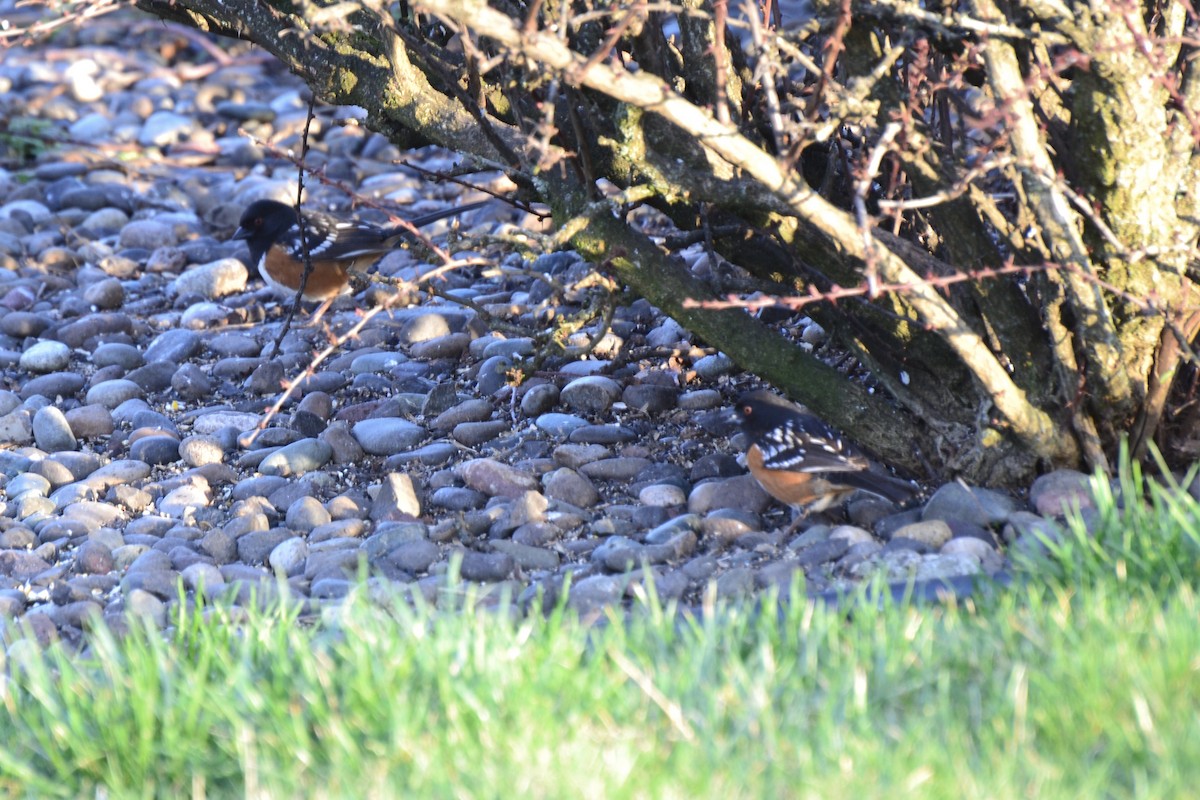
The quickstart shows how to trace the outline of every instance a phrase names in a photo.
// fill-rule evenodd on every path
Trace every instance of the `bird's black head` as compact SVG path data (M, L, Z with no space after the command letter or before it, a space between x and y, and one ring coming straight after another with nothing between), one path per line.
M777 427L803 411L777 395L762 389L742 394L738 399L734 411L734 415L746 433L753 437Z
M297 219L295 210L292 206L273 200L257 200L247 207L239 220L239 226L231 238L246 240L251 252L252 259L257 262L264 252L290 228L295 224Z

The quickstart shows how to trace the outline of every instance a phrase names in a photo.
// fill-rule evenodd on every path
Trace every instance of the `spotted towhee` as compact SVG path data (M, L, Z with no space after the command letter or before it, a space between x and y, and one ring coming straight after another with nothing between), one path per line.
M342 221L323 213L305 210L304 215L304 232L312 268L305 285L303 298L309 302L322 301L323 305L313 316L317 319L330 302L349 287L352 273L364 271L381 256L413 234L408 228L401 226L386 228L359 221ZM246 240L252 261L266 283L281 292L295 293L300 287L305 265L305 249L301 242L301 229L295 207L273 200L258 200L247 207L232 238ZM425 214L408 221L411 226L418 227L486 205L487 200Z
M778 500L799 510L801 514L797 521L809 513L823 511L861 490L901 505L918 494L916 488L909 483L873 470L867 458L854 450L839 434L819 419L766 390L742 394L737 403L735 413L748 440L746 463L751 473L767 492Z

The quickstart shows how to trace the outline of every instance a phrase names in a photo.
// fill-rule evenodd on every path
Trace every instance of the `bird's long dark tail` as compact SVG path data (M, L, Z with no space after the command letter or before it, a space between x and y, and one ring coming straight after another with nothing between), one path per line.
M425 226L446 218L469 212L494 202L490 200L485 200L462 205L460 205L414 217L408 220L409 224L417 228ZM398 226L390 231L389 238L411 236L411 232L404 227Z
M831 480L869 492L899 505L905 505L919 496L920 490L915 484L887 475L868 470L839 473L835 478L831 476Z

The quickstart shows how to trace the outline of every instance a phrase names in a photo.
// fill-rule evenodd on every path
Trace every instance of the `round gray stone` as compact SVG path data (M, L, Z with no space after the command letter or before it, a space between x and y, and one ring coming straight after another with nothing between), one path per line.
M285 524L290 530L308 532L321 525L329 523L332 519L330 513L315 497L306 496L298 499L289 506L285 516Z
M560 393L558 387L551 383L542 383L530 387L521 398L521 409L523 414L528 417L537 417L550 411L558 401Z
M192 133L196 127L196 122L192 118L169 111L161 110L153 113L146 119L138 134L138 143L144 146L166 146L182 140Z
M150 591L138 588L132 588L126 594L124 602L125 612L131 616L147 620L157 627L162 628L166 626L167 618L167 607L161 598Z
M457 469L459 475L467 486L490 496L498 496L515 497L527 491L536 491L538 487L537 479L532 475L492 459L483 458L465 462L459 465Z
M267 561L272 570L289 576L297 574L302 571L308 554L308 545L301 537L291 537L277 544L270 552Z
M372 455L390 455L412 449L428 435L423 427L399 418L390 417L363 420L353 425L351 433L363 450Z
M175 295L196 295L211 300L244 291L249 278L248 270L240 260L233 258L225 258L191 267L172 282L170 292Z
M33 344L22 353L19 360L20 368L32 373L43 374L62 371L66 369L70 361L70 348L61 342L55 341L40 341Z
M495 410L493 405L490 401L481 399L471 399L455 405L435 417L429 424L430 428L437 431L446 431L460 424L468 422L477 422L490 420Z
M91 284L84 290L83 297L85 302L99 309L113 310L121 307L125 300L125 294L124 287L118 279L109 277Z
M132 458L153 465L164 465L173 463L179 460L179 450L180 442L177 437L166 434L144 436L136 440L130 447L129 453Z
M1017 508L1017 502L1008 495L992 490L980 487L966 486L956 482L943 485L928 500L922 512L922 519L956 521L971 523L984 527L1003 523Z
M97 404L109 409L115 409L126 401L134 399L141 399L144 395L143 389L135 383L126 379L115 379L101 382L89 389L84 400L89 404Z
M145 359L141 352L134 346L130 344L117 342L109 342L98 345L92 352L92 363L99 368L111 366L118 366L125 370L132 370L144 365Z
M263 531L253 531L246 533L237 539L237 550L239 559L246 564L258 564L265 563L274 549L284 541L293 537L292 532L282 528L273 528Z
M590 479L569 468L564 467L550 473L543 477L546 496L552 499L562 501L578 508L590 508L599 502L600 496L598 491Z
M153 250L159 247L174 245L176 241L176 236L171 226L151 219L142 219L132 221L122 228L119 239L119 243L122 248Z
M503 553L483 553L472 551L465 551L463 555L460 570L461 577L466 580L485 582L497 582L507 579L515 568L515 563L512 557Z
M477 375L477 392L486 397L490 397L506 385L508 381L507 372L514 364L511 358L497 355L486 359L480 364Z
M614 380L605 376L592 375L574 379L561 390L560 401L577 412L588 414L600 414L606 412L621 395L621 386Z
M412 479L406 474L392 472L385 476L381 487L371 505L369 515L370 519L377 522L403 520L420 517L421 508Z
M588 426L587 421L582 417L572 414L551 412L542 414L536 418L535 424L538 429L557 439L566 439L578 430Z
M34 434L31 414L25 408L0 416L0 444L7 444L17 446L24 446L30 444L34 441Z
M470 335L466 333L451 333L414 343L411 348L411 354L413 358L425 360L442 359L458 359L467 348L470 342Z
M435 544L425 539L401 543L387 555L387 559L396 567L414 575L426 572L432 564L440 558L440 548Z
M54 406L44 406L35 413L32 422L34 437L38 447L48 452L73 451L79 446L67 419L61 410Z
M571 586L568 597L568 606L579 614L589 614L620 601L623 593L623 588L621 582L612 577L604 575L594 575L578 581Z
M202 344L202 340L196 332L182 329L171 329L159 334L146 349L144 358L147 363L165 361L177 364L184 362L200 351Z
M284 477L301 475L321 468L331 460L333 452L329 444L318 439L305 438L280 448L262 460L258 469L263 475Z
M734 371L738 366L726 355L719 353L702 357L695 362L693 367L698 376L706 380L715 380Z
M20 397L24 399L39 396L52 400L57 397L73 397L84 387L85 383L83 376L73 372L56 372L36 377L25 382L21 387L19 393Z

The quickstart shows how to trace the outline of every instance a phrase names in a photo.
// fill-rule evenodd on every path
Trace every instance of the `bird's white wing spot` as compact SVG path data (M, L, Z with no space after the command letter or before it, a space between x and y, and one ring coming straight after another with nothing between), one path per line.
M337 240L336 232L331 231L326 234L324 240L309 249L309 255L315 257L332 247Z

